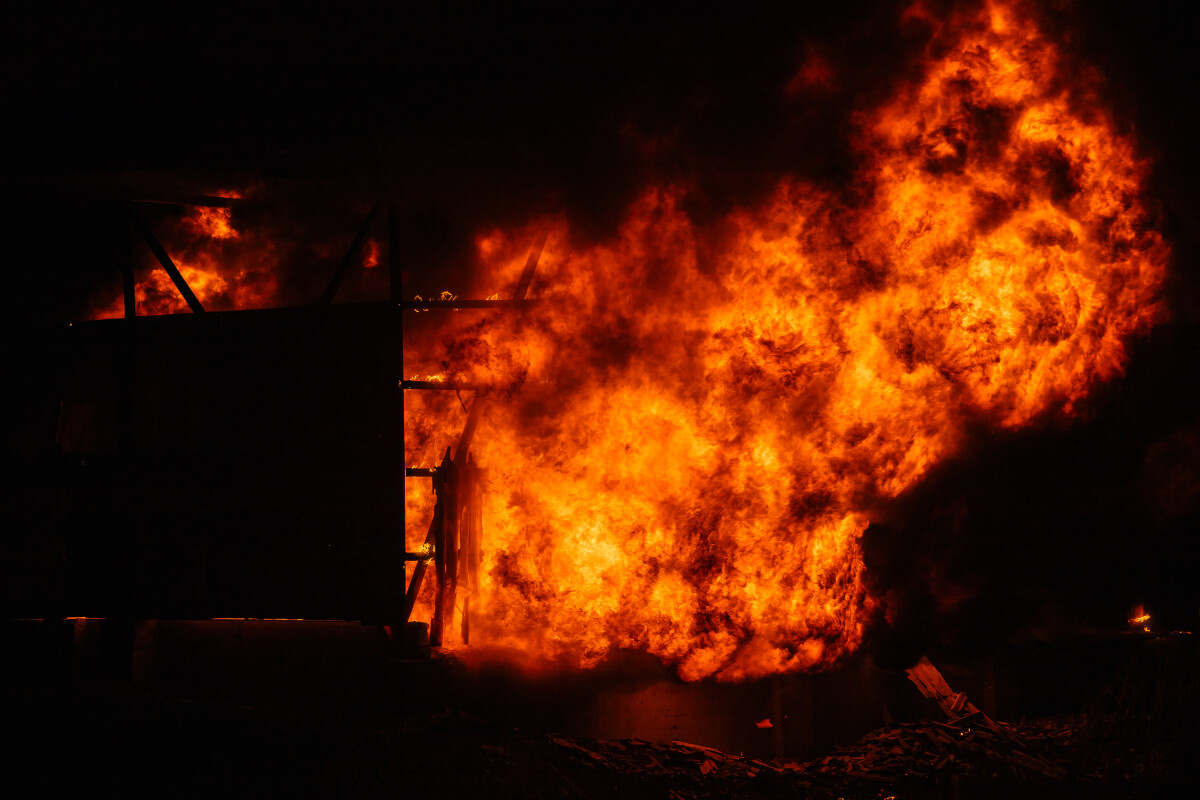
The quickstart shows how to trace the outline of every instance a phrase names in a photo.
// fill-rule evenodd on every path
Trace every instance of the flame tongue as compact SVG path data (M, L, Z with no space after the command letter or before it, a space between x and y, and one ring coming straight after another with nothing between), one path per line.
M874 602L862 589L859 541L870 501L901 494L959 446L970 418L1015 428L1056 407L1069 412L1095 382L1120 372L1126 340L1163 316L1155 300L1169 253L1137 202L1144 167L1090 98L1058 89L1058 55L1034 28L997 3L979 15L954 17L934 36L923 82L902 88L891 102L860 118L862 168L854 188L842 196L786 180L763 206L736 213L715 231L698 231L680 209L678 189L650 188L632 209L616 241L573 249L565 223L556 223L543 259L544 283L562 301L519 325L507 316L459 332L446 359L455 377L523 382L553 379L559 392L550 398L529 390L493 407L477 442L489 479L482 628L490 640L592 664L613 646L641 648L677 665L682 677L733 679L826 666L858 645ZM429 400L413 398L410 463L431 462L451 432ZM506 276L517 270L531 231L492 234L479 242L485 271Z

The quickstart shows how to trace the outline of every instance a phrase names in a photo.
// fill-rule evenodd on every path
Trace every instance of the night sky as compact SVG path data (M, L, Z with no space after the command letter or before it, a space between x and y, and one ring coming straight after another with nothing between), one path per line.
M52 9L30 3L7 14L6 83L10 171L15 177L6 318L18 324L70 320L98 284L111 280L112 211L97 174L166 171L222 182L227 176L302 183L337 210L380 199L399 206L410 286L443 288L448 268L467 259L474 230L564 212L582 235L601 239L613 231L629 202L648 181L679 181L691 187L688 212L700 223L757 200L787 173L836 187L855 167L847 136L852 112L886 97L893 82L910 74L923 31L899 28L897 3L778 4L701 11L692 4L561 4L534 9L433 2L305 11L284 2L245 8L196 5L115 10L94 4ZM1174 319L1135 347L1126 379L1100 389L1084 423L1053 422L1010 436L981 435L967 454L938 468L912 495L880 513L865 542L870 584L907 597L896 628L913 645L967 652L1008 636L1047 635L1072 624L1119 627L1134 603L1144 602L1162 626L1196 628L1200 466L1200 271L1197 267L1200 159L1192 26L1184 4L1083 3L1048 12L1044 23L1105 75L1107 101L1155 165L1150 185L1176 258L1168 294ZM835 65L839 88L818 97L790 100L782 88L812 51ZM972 586L971 599L937 611L937 586Z

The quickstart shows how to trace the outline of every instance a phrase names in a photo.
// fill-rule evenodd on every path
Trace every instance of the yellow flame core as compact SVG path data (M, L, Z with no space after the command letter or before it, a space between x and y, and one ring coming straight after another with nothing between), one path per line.
M490 280L517 280L529 242L548 232L538 279L555 300L530 316L451 321L442 362L449 378L505 383L513 390L492 398L474 452L487 469L483 573L471 624L472 637L543 656L595 663L614 647L640 648L676 665L681 677L735 679L828 666L857 647L875 602L863 591L860 541L871 502L900 495L960 447L969 419L1013 429L1056 409L1069 413L1095 383L1121 373L1127 341L1164 317L1157 297L1170 253L1138 200L1145 167L1087 92L1062 89L1058 53L1014 7L994 2L983 13L945 21L930 45L923 78L859 120L861 169L852 191L840 196L796 180L784 181L764 204L737 212L713 229L698 230L681 209L681 190L653 186L632 206L618 238L578 247L561 220L479 237L480 270ZM408 463L434 463L462 424L456 401L428 395L408 397ZM411 481L407 499L410 546L422 540L432 504L427 483Z

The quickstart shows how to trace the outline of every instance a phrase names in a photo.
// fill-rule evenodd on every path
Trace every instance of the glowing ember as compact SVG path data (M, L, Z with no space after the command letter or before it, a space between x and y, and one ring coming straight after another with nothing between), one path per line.
M1134 615L1128 621L1131 626L1138 628L1145 632L1150 632L1151 630L1149 623L1151 619L1151 615L1145 612L1144 607L1140 605L1135 608Z
M676 665L682 677L734 679L827 666L857 646L876 602L864 594L859 543L872 502L902 494L960 446L970 423L1015 428L1049 412L1071 413L1093 384L1121 373L1127 340L1164 317L1156 297L1169 253L1138 200L1145 168L1086 89L1063 88L1059 54L1029 21L999 3L935 24L921 81L901 87L890 101L858 118L861 165L853 186L839 195L788 179L767 202L699 230L680 207L685 191L671 186L647 188L614 241L582 247L561 220L479 238L480 273L514 286L531 240L549 233L537 283L554 302L535 311L485 320L452 314L445 355L414 367L520 389L494 395L475 441L475 453L487 472L483 585L472 601L472 637L539 655L595 664L612 647L639 648ZM462 426L457 399L409 392L408 464L434 464ZM427 483L408 481L409 549L422 542L432 506Z

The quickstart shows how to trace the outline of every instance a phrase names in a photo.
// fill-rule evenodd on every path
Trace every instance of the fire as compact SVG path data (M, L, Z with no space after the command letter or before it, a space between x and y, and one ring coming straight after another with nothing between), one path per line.
M277 304L278 286L275 247L266 237L254 234L245 235L234 225L233 209L216 207L189 207L173 226L164 226L157 234L182 275L205 309L214 311L263 308ZM186 313L190 312L186 302L163 268L156 263L135 284L134 292L137 314L141 316ZM124 299L118 295L95 307L90 315L94 320L124 317ZM241 198L244 194L231 189L214 193L220 197Z
M683 212L683 188L648 187L611 242L579 244L564 220L538 222L523 230L489 232L477 241L481 274L514 286L531 240L549 233L535 289L551 301L534 311L484 319L450 314L441 355L411 352L410 367L496 385L475 440L475 456L486 469L483 582L472 601L472 642L481 639L537 655L594 664L613 647L639 648L675 665L684 679L735 679L826 667L856 648L879 600L865 595L859 540L873 504L898 496L960 448L970 426L1016 428L1052 413L1071 414L1095 384L1122 372L1127 341L1164 317L1157 298L1170 253L1139 200L1146 168L1087 87L1066 87L1060 53L1015 6L997 3L935 23L920 78L857 118L860 167L853 185L838 193L789 178L764 202L702 229ZM461 428L462 413L452 392L407 393L407 463L436 463ZM423 540L430 513L429 485L408 481L409 550Z
M1151 630L1149 623L1151 619L1151 615L1145 612L1144 606L1138 605L1135 609L1133 615L1128 621L1131 626L1138 628L1145 632L1150 632Z
M376 267L380 264L380 247L377 241L373 239L369 239L364 247L363 262L363 267L369 269Z
M236 239L240 237L239 231L233 227L232 218L232 210L228 208L211 208L203 207L191 209L189 213L183 220L183 226L191 232L193 236L215 239Z

